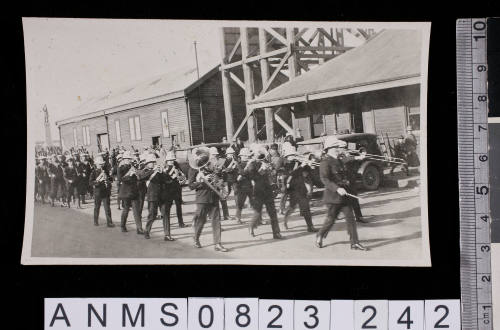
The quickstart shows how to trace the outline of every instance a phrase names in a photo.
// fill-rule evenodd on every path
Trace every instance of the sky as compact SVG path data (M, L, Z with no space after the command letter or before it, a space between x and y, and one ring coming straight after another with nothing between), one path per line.
M220 62L219 26L237 25L233 22L154 20L82 19L42 18L23 18L27 83L27 112L29 120L29 132L36 141L44 141L45 137L43 107L47 104L53 140L59 140L55 121L70 117L73 110L90 98L103 95L109 92L182 67L195 66L194 42L196 41L200 73L204 73ZM347 40L354 37L347 35L345 42L359 44L359 40ZM329 28L333 23L328 23Z
M88 98L104 94L109 91L139 82L154 76L174 70L180 66L195 65L194 41L196 40L200 72L206 72L220 61L218 29L215 25L187 24L177 21L155 20L106 20L33 18L23 20L25 43L27 86L27 100L28 114L33 122L40 124L32 130L36 141L45 140L42 107L47 104L53 140L58 140L58 133L54 122L66 117Z

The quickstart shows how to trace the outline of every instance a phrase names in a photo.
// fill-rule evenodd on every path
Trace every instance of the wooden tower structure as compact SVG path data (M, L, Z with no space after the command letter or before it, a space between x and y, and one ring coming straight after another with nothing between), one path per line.
M236 124L233 119L232 99L233 95L230 86L230 80L234 81L239 88L243 89L246 103L274 88L345 52L351 48L344 45L344 34L349 33L366 40L375 32L370 29L346 29L317 27L310 28L278 27L274 28L262 27L224 27L220 29L221 66L222 82L227 136L228 140L237 137L246 124L249 142L254 142L258 139L262 140L273 141L278 128L294 135L297 124L292 111L288 114L279 112L267 107L263 112L254 113L247 105L246 115L242 122Z

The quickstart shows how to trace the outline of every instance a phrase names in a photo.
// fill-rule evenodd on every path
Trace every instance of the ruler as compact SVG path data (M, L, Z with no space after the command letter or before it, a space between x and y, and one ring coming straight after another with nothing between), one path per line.
M491 251L489 199L488 136L487 61L486 53L487 37L487 28L486 19L459 19L456 26L457 96L458 120L458 155L460 210L460 243L461 257L460 261L461 283L462 325L463 329L493 329L492 320L491 269L490 255Z

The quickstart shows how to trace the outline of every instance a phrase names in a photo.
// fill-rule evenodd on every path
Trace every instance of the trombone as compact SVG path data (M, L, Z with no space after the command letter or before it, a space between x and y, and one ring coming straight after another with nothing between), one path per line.
M384 162L393 163L403 165L407 165L407 163L404 159L395 157L379 155L371 154L365 152L361 150L346 150L345 152L350 155L357 156L364 156L365 159L374 160Z

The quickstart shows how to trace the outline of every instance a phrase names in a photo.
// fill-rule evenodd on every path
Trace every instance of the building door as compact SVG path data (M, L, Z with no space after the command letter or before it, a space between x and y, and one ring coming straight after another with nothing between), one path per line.
M153 136L152 139L152 145L155 146L159 146L160 144L160 136Z
M101 152L107 150L110 148L108 134L106 133L102 133L104 134L99 134L97 135L98 151Z

